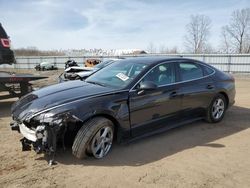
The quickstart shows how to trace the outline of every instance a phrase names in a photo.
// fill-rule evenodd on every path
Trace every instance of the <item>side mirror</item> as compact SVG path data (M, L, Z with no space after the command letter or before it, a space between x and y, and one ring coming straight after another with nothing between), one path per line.
M138 89L138 94L143 94L145 90L146 91L154 90L158 87L157 86L154 82L150 81L144 81L146 82L141 82Z

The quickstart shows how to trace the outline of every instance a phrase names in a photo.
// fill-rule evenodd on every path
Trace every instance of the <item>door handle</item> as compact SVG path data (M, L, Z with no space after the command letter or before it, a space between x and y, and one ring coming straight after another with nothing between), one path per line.
M208 84L206 88L209 89L213 89L215 87L213 85L209 84Z
M176 91L174 91L170 93L170 98L174 98L178 96L176 95L178 95Z

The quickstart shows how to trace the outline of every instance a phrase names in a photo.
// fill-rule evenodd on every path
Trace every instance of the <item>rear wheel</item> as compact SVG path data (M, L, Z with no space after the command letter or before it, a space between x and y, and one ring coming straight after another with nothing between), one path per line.
M206 121L213 123L215 123L219 122L223 119L227 106L226 100L224 96L222 94L218 94L212 101L207 111L206 116Z
M72 151L73 155L80 159L84 158L87 154L92 154L94 157L99 159L105 157L108 153L112 147L114 131L113 124L110 120L102 117L96 117L84 124L78 132L76 136L72 147Z

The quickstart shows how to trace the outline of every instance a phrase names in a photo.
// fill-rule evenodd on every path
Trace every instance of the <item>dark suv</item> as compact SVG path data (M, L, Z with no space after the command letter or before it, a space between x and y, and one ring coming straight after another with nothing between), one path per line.
M8 36L2 26L0 22L0 64L10 64L15 63L14 53L13 52L10 48L10 41Z

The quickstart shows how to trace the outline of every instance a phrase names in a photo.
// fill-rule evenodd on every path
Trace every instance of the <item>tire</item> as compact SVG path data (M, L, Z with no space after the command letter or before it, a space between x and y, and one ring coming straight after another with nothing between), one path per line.
M107 155L111 148L113 141L114 130L113 123L109 120L105 118L101 117L95 117L87 122L81 127L76 136L72 147L72 154L76 157L80 159L86 158L86 154L92 154L94 157L99 159L104 157ZM97 142L101 141L100 142L97 146L102 145L101 149L100 147L99 149L104 151L102 155L98 156L98 152L99 150L95 152L94 147L95 149L96 140L97 136L100 140ZM109 141L110 142L105 143L106 139L107 141L109 140L103 137L104 131L102 135L101 132L102 130L106 130L111 131L111 135Z
M225 98L224 95L220 94L217 94L214 98L209 106L208 110L207 108L206 116L205 120L210 123L216 123L220 122L223 118L225 114L227 107L227 103Z

